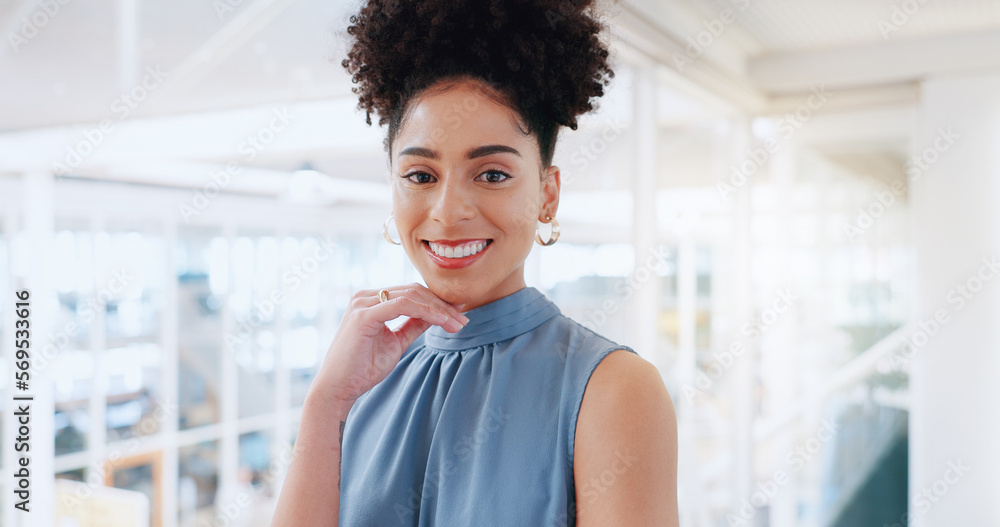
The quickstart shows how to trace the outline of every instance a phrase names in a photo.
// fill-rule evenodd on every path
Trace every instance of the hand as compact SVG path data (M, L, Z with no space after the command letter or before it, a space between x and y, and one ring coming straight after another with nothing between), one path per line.
M446 302L418 282L407 285L388 288L390 300L380 303L377 290L361 290L354 294L320 369L310 388L310 393L318 389L322 394L350 407L356 399L383 380L396 365L402 354L419 335L432 325L440 325L447 331L455 333L469 321L460 311L464 304L453 305ZM390 330L385 323L402 315L409 317L396 331Z

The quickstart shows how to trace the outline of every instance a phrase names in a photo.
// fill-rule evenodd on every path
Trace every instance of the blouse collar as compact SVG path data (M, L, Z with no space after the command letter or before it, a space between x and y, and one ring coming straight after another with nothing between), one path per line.
M510 339L534 329L561 311L557 306L534 287L525 287L511 294L463 313L470 321L456 333L450 333L437 325L430 326L424 334L426 346L442 350L463 350Z

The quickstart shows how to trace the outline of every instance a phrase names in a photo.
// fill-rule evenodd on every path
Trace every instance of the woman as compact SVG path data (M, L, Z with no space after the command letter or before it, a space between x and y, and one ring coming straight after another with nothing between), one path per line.
M676 481L676 422L670 397L657 370L629 347L616 344L562 315L554 303L524 281L524 262L534 242L548 246L558 238L559 168L551 164L558 127L576 128L576 116L587 111L613 75L588 1L537 2L492 0L405 2L372 0L350 22L354 44L343 64L353 75L362 110L379 112L381 124L389 123L385 145L391 165L392 216L403 248L426 282L356 292L305 401L294 452L272 525L609 526L677 526ZM538 222L553 224L547 242L536 232ZM409 318L394 332L384 324L402 315Z

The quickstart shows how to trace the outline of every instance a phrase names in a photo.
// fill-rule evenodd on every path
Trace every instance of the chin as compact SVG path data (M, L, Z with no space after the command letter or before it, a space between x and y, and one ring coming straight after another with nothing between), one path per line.
M475 300L475 296L470 294L471 290L465 280L454 281L434 280L429 281L425 278L428 289L437 296L446 302L453 304L469 303Z

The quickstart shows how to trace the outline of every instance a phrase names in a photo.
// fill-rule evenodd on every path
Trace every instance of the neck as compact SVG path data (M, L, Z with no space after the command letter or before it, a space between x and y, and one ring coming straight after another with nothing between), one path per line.
M497 285L492 290L473 301L466 302L462 309L463 311L469 311L476 308L512 294L522 289L526 286L522 273L513 273L510 277Z

